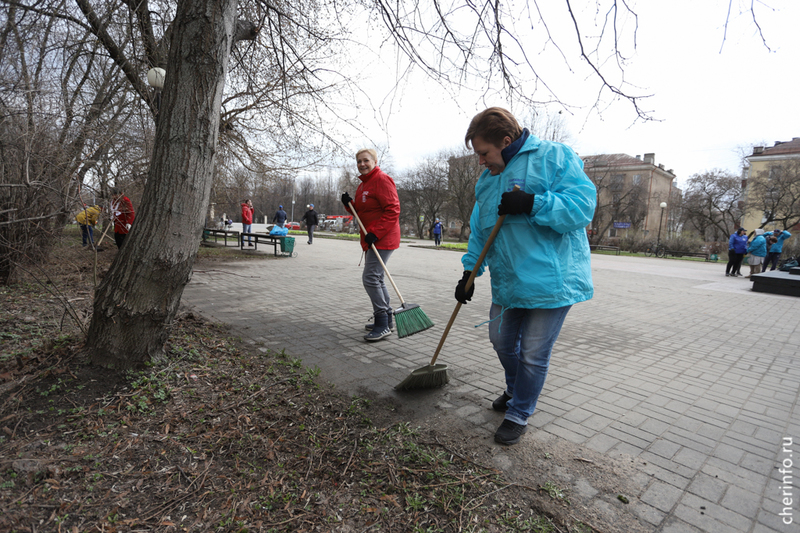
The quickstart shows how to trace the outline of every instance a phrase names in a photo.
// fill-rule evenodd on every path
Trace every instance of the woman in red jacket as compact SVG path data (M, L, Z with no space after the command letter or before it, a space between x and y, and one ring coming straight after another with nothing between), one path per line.
M396 186L393 180L377 166L377 152L373 149L363 149L356 152L357 167L359 171L361 183L356 190L355 199L351 198L346 191L342 196L342 202L350 213L349 203L353 203L356 213L366 229L366 234L361 233L361 246L365 253L365 265L362 277L363 285L372 303L374 323L366 326L370 332L364 338L368 341L378 341L390 335L393 325L389 291L384 282L384 272L371 246L373 243L385 265L393 252L400 246L400 228L399 224L400 204Z
M126 236L129 232L135 217L134 209L132 203L128 197L123 195L120 189L116 188L112 188L112 199L110 212L114 225L114 236L117 247L120 248L123 244Z

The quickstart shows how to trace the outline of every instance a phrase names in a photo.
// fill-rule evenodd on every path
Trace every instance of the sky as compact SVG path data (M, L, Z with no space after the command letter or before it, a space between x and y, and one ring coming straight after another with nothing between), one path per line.
M632 19L623 24L629 38L622 43L628 57L623 74L632 94L652 95L639 103L655 120L637 120L632 105L622 99L606 104L601 115L591 110L597 94L596 82L577 56L577 50L567 38L559 41L561 53L553 53L553 46L524 38L526 52L564 105L549 105L550 112L561 110L575 150L581 155L624 153L632 156L655 153L655 162L673 170L681 187L691 175L714 169L722 169L738 175L741 171L740 148L766 142L766 146L800 136L800 38L796 37L800 19L800 2L793 0L766 0L755 4L757 20L763 35L763 42L749 12L750 1L733 0L728 18L729 0L690 1L674 0L667 2L642 1L630 4L638 16L635 50L632 44ZM514 105L498 95L488 97L465 88L453 96L418 72L389 99L381 98L387 79L396 75L390 62L370 63L374 76L365 81L365 92L374 94L381 127L363 121L371 142L388 146L392 168L401 170L438 151L463 146L463 135L472 116L491 104L513 109ZM550 22L549 29L553 35L568 35L574 40L574 29ZM550 6L564 7L562 2L548 2ZM593 9L594 2L587 2L586 9Z

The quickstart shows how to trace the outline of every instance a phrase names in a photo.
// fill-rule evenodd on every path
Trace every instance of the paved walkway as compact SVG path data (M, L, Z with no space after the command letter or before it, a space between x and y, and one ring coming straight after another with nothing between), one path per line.
M800 479L792 465L800 466L800 298L754 293L746 279L724 277L724 264L645 258L592 255L595 299L572 308L555 348L550 373L531 425L539 429L514 448L538 438L558 438L613 457L628 455L636 459L642 474L634 513L655 532L800 532ZM399 395L392 389L413 370L428 363L456 303L451 295L462 270L459 253L402 245L388 265L406 301L418 303L437 326L429 330L400 340L395 335L379 343L365 344L363 325L371 317L370 305L361 286L358 244L319 237L311 247L298 235L298 257L198 267L182 301L211 319L229 323L263 348L282 349L322 369L324 378L350 394L365 390L382 397L398 396L406 406L431 405L469 422L490 436L501 419L486 406L503 390L503 377L485 326L490 301L488 277L477 278L474 299L462 309L438 360L449 365L451 383L443 389Z

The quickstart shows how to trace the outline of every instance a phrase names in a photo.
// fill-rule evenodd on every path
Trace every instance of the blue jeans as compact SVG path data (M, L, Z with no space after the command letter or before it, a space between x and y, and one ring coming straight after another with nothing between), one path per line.
M373 315L386 314L391 312L390 296L384 280L384 271L371 246L366 253L365 264L362 276L362 283L371 301L373 308ZM386 265L390 257L394 250L383 250L379 249L378 252Z
M90 225L86 225L82 224L80 225L82 236L82 245L86 245L89 244L94 245L93 236L93 227Z
M243 222L243 228L242 233L252 233L252 225L250 224L244 224ZM252 243L252 237L248 237L248 243Z
M527 419L533 414L547 375L553 346L557 339L570 306L553 309L506 309L502 316L498 318L502 310L500 305L492 304L490 312L489 335L493 346L505 371L506 393L511 396L505 418L518 424L527 424Z

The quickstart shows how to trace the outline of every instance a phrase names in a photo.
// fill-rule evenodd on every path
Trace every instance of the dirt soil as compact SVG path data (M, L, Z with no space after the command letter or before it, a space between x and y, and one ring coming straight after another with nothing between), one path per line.
M64 238L48 264L25 268L20 284L0 288L0 531L36 532L131 531L454 532L458 531L631 532L652 530L635 516L640 466L623 457L612 459L560 440L533 437L530 446L503 448L475 435L474 429L456 420L429 417L419 426L409 423L402 406L366 397L347 397L327 384L324 376L302 366L302 354L275 352L245 343L229 328L184 311L173 325L165 359L139 371L120 374L89 364L81 354L83 334L77 323L88 324L95 276L101 280L116 253L112 246L97 254L81 247L73 235ZM201 248L197 265L242 258L238 251ZM275 260L270 254L248 255L252 260Z

